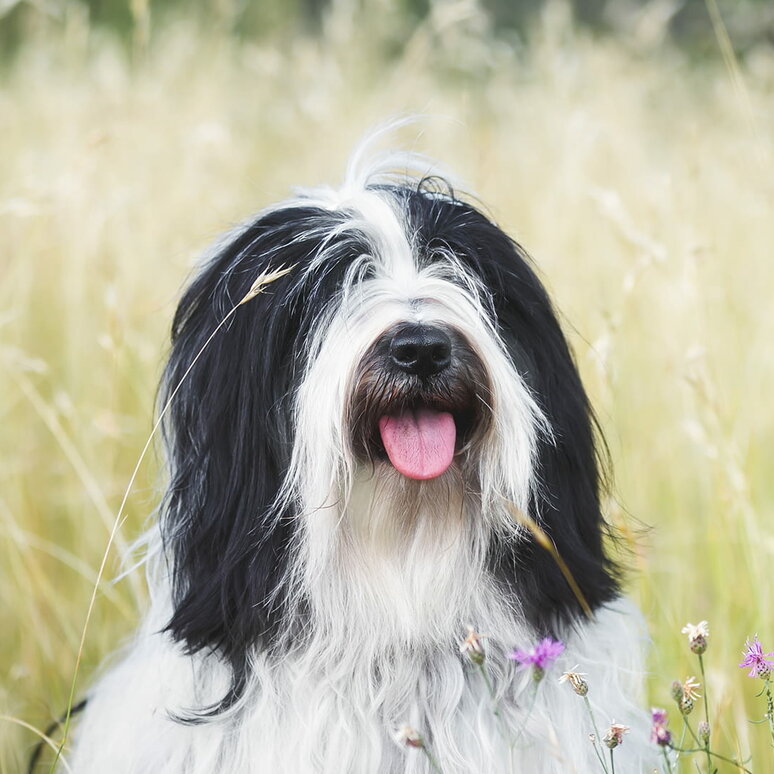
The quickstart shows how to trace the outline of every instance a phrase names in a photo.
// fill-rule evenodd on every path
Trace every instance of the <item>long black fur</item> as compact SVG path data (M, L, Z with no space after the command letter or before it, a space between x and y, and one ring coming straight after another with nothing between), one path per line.
M531 266L525 250L473 207L458 200L429 196L421 189L401 192L422 255L431 261L434 249L450 250L479 278L490 293L490 311L510 355L552 427L553 439L541 439L538 458L538 476L542 486L529 512L540 514L542 525L566 563L592 610L616 597L619 589L617 565L607 556L603 542L606 526L600 510L601 469L595 442L595 421L583 385L548 295ZM489 563L502 586L517 597L529 621L539 634L555 634L579 617L582 611L579 601L564 578L555 560L532 540L514 547L496 539L492 544Z

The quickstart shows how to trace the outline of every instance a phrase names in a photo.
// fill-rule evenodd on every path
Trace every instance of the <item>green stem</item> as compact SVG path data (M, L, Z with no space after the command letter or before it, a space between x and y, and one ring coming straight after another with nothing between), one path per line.
M686 727L684 723L681 734L681 738L678 746L672 746L673 750L677 751L676 761L679 771L679 752L680 748L682 748L685 741L686 731Z
M442 770L438 762L427 747L423 745L422 749L426 756L433 770L439 774L443 774Z
M608 774L608 769L605 763L604 758L601 752L601 737L597 728L596 722L590 702L587 695L583 697L594 731L594 739L593 744L594 750L605 774Z
M708 709L708 688L702 654L698 654L699 662L702 676L702 680L704 687L704 705L705 719L708 729L710 729ZM712 774L712 763L709 751L709 739L704 745L707 757L707 774Z
M511 744L511 750L513 748L526 727L526 725L531 715L535 705L540 684L539 682L534 684L531 700L527 712L518 728Z
M710 750L709 755L725 762L728 762L747 774L752 774L752 772L737 761L714 752ZM690 754L700 752L702 752L706 749L701 745L696 748L682 748L670 744L670 748L676 752Z
M483 663L478 663L478 667L486 686L493 704L493 710L495 715L499 716L499 710L497 706L497 701L493 686L485 669Z
M698 656L702 676L702 680L704 687L704 700L705 720L709 726L708 703L708 689L703 660L703 656L699 653Z
M667 751L666 746L662 746L662 752L665 760L666 766L666 770L667 774L672 774L672 770L671 763Z
M765 678L765 689L767 697L767 713L766 713L770 729L770 733L772 740L772 744L774 747L774 698L771 691L769 678Z
M687 717L684 713L682 716L683 717L684 725L690 733L693 739L699 748L703 750L705 747L701 741L696 734L688 721Z
M507 727L498 707L496 693L487 673L483 663L477 665L487 688L492 704L493 712L497 719L503 740L508 744L510 750L512 746L510 740L510 736ZM534 697L533 699L533 707L534 705Z
M611 747L610 752L610 753L611 774L615 774L614 755L614 749L612 748Z

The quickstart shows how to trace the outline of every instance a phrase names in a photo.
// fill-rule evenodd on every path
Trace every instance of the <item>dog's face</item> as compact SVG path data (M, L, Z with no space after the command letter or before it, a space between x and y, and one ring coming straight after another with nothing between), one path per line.
M413 503L430 503L426 511L442 521L441 492L465 511L455 541L468 544L465 562L480 561L479 576L530 625L543 633L572 620L579 612L578 602L555 565L513 521L505 504L510 502L543 524L593 607L611 598L617 587L603 549L593 432L586 396L547 295L521 249L479 211L431 183L364 186L337 194L321 192L271 208L218 245L182 298L173 328L173 345L161 397L173 396L166 430L172 479L163 510L162 529L172 561L175 612L168 629L192 651L215 648L231 661L237 674L250 649L278 647L288 616L314 615L314 587L324 586L331 568L366 561L354 544L326 564L320 557L347 538L349 524L374 507L392 523ZM419 507L409 528L423 532L428 563L454 563L429 550L444 529L427 530ZM240 306L256 276L281 267L289 269L250 301ZM460 583L455 605L464 606L464 584Z

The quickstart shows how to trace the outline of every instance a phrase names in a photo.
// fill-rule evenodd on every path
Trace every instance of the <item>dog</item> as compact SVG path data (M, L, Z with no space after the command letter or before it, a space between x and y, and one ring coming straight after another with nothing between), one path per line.
M601 469L592 410L551 302L524 249L441 177L392 173L389 158L374 163L359 152L340 188L310 189L265 210L221 239L205 257L179 302L172 328L171 350L159 393L170 482L149 540L150 610L133 642L93 687L75 735L71 766L75 774L266 774L270 772L352 774L601 771L602 733L613 720L632 729L614 752L617 772L642 772L649 760L643 713L638 707L644 634L639 612L621 593L620 569L607 553L606 526L600 511ZM511 658L547 636L563 651L554 663L528 665ZM560 674L581 670L595 718Z

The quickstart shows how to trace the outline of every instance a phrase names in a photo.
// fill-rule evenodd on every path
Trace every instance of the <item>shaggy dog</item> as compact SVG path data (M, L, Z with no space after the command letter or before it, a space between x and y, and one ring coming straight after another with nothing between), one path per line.
M134 642L91 691L70 764L76 774L306 774L529 772L601 772L585 701L557 679L564 670L583 671L601 735L613 720L635 727L615 752L617 772L642 772L646 762L645 732L637 703L643 633L638 612L620 595L617 569L605 552L599 469L589 403L551 303L523 249L441 179L391 174L356 157L341 189L313 189L270 208L224 237L206 257L179 302L161 393L170 481L150 543L151 609ZM549 636L565 644L557 663L525 667L508 656Z

